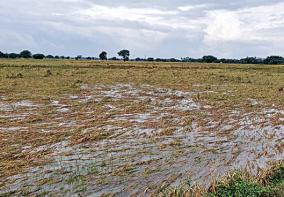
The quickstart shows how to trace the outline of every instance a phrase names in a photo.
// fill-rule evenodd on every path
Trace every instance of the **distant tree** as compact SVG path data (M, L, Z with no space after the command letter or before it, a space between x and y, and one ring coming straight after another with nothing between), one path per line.
M32 57L35 59L44 59L45 57L45 55L43 54L34 54Z
M157 62L161 62L165 61L161 58L156 58L155 62L156 61Z
M0 51L0 58L5 58L5 54L4 53Z
M184 62L194 62L194 59L189 57L184 57L186 58L181 58L181 61Z
M53 57L56 59L59 59L59 56L57 55Z
M143 59L138 57L134 59L136 60L134 61L143 61Z
M147 57L147 61L151 61L151 62L155 60L153 57L149 57L148 59Z
M217 59L217 58L211 55L207 55L209 56L203 56L202 61L203 62L208 63L212 63L218 60Z
M47 55L46 58L51 59L55 58L54 57L53 55Z
M119 59L116 57L111 57L113 58L109 58L109 60L116 61Z
M77 60L81 60L82 59L82 55L78 55L78 56L74 58Z
M257 64L258 61L256 57L248 57L240 59L240 63L245 64Z
M32 53L30 51L26 50L25 50L20 53L20 57L25 58L31 58L32 57Z
M172 62L178 62L181 61L175 58L171 58L167 61Z
M67 56L66 59L70 59L70 56Z
M264 59L263 63L266 64L284 64L284 58L280 56L271 56L267 57L266 59Z
M119 57L120 56L124 58L123 59L124 61L128 61L129 60L130 52L131 51L125 49L118 52Z
M20 55L15 53L12 53L8 54L8 57L12 59L15 59L19 57Z
M107 52L103 51L99 54L99 58L102 60L107 60Z
M60 56L60 59L65 59L65 56Z

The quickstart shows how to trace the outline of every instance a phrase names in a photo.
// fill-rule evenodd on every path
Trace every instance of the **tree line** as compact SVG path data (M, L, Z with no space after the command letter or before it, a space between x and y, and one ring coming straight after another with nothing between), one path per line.
M216 63L239 64L284 64L284 58L280 56L269 56L265 58L249 57L244 58L240 59L228 59L224 58L218 59L217 57L210 55L204 56L201 58L192 58L188 57L179 59L173 58L167 58L169 59L161 58L155 58L151 57L145 58L140 58L138 57L134 59L130 59L130 50L124 49L117 53L120 58L114 57L108 58L108 55L106 51L102 51L99 55L99 57L84 57L80 55L73 57L68 56L46 55L39 53L33 54L28 50L24 50L19 53L4 53L0 51L0 58L7 58L11 59L22 58L45 59L64 59L87 60L110 60L117 61L115 60L133 61L166 62L190 62L211 63Z

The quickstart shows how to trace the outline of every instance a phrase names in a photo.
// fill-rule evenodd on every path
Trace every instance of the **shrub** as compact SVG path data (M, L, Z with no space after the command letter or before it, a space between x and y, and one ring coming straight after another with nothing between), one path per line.
M44 59L45 56L42 54L34 54L33 57L35 59Z

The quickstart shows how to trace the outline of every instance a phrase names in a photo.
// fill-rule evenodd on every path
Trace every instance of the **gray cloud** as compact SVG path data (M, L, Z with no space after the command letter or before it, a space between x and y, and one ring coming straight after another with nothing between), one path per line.
M92 0L28 0L0 1L0 50L9 52L27 49L37 52L65 55L86 55L96 56L102 50L108 50L110 56L115 56L117 51L123 48L131 49L132 56L177 57L187 56L196 57L208 54L212 54L221 57L265 56L273 54L278 55L283 55L284 49L284 4L282 0L250 0L232 1L222 0L218 1L208 0L179 0L175 1L169 0L158 0L154 1L144 0L123 0L119 1L111 0L100 1Z

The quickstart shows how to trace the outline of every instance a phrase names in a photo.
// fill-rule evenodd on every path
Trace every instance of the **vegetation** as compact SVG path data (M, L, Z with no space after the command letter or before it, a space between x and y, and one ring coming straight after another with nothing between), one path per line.
M35 59L44 59L45 56L42 54L34 54L32 57Z
M99 54L99 58L102 60L107 60L107 52L104 51Z
M254 178L249 178L245 175L239 172L234 174L225 181L218 184L214 192L212 192L207 196L214 197L226 197L230 196L247 197L282 197L284 193L284 163L278 165L272 169L267 176L260 181L255 181Z
M129 50L124 49L124 50L119 51L118 54L118 55L122 57L124 61L128 61L129 59L130 54Z
M130 59L130 51L125 49L118 52L118 54L125 61L129 61L129 60L133 61L164 62L180 62L203 63L215 63L238 64L261 64L280 65L284 64L284 58L280 56L269 56L266 58L248 57L240 59L227 59L223 58L219 59L217 57L210 55L204 56L201 58L196 58L198 59L188 57L179 59L173 58L166 59L164 58L153 58L155 57L142 58L138 57L134 59ZM99 54L99 58L93 57L83 57L81 54L75 57L65 56L57 56L49 55L45 56L44 54L36 54L32 55L31 51L25 50L19 54L15 53L4 53L0 51L0 58L8 58L12 59L21 58L48 59L64 59L87 60L108 60L107 56L107 52L103 51ZM112 56L109 60L116 61L121 59Z
M22 51L19 55L20 57L25 58L31 58L32 57L32 53L30 52L31 51L26 50Z
M0 81L1 105L3 109L5 103L17 103L23 100L30 100L37 107L31 106L30 108L20 107L15 111L9 111L1 113L0 148L0 197L2 188L13 183L5 181L9 177L20 174L35 167L48 165L60 147L60 142L64 142L75 147L82 145L89 147L98 143L105 145L104 149L98 150L100 146L95 146L91 153L98 152L103 159L98 161L87 169L88 174L77 174L59 170L54 183L41 182L43 188L53 188L50 195L55 194L57 188L52 186L62 184L62 177L67 176L67 184L74 185L76 190L88 190L89 186L96 183L96 188L106 187L113 180L118 180L126 184L128 178L135 175L135 180L150 180L164 172L160 169L165 163L169 166L167 173L168 178L162 188L166 196L171 192L165 189L176 179L169 177L171 168L175 167L177 159L181 159L179 164L183 165L188 155L192 154L198 156L198 147L185 146L181 140L171 138L175 132L175 122L171 123L167 121L140 123L145 127L162 128L165 124L168 129L161 131L158 136L146 137L136 145L135 139L126 137L112 130L106 132L106 120L110 119L115 128L125 128L134 123L115 119L123 114L140 113L145 113L149 103L161 103L152 99L130 103L131 98L114 101L108 98L102 99L98 94L104 92L107 96L109 86L101 85L126 84L133 84L133 87L147 85L162 88L157 90L169 89L192 93L192 99L206 107L200 113L190 112L179 112L184 125L189 125L192 121L200 123L200 127L206 128L208 114L204 112L210 111L210 117L222 126L220 119L225 123L229 122L226 115L239 109L241 118L245 114L254 114L258 111L274 108L283 110L284 101L283 92L284 67L279 65L206 64L181 62L182 63L95 61L56 60L50 59L39 60L31 59L0 59ZM242 191L242 195L280 196L283 192L283 165L274 169L264 178L258 177L254 179L238 173L212 187L208 195L217 196L228 195ZM150 192L159 190L159 185L138 185L132 187L146 186ZM173 196L182 196L187 194L187 189L175 190ZM231 140L230 130L220 133L220 141L225 137ZM281 117L272 117L273 125L283 125L283 121L279 121ZM208 149L204 154L211 152L221 155L224 150ZM78 158L78 167L83 165L78 152L78 156L70 155L73 160ZM123 145L128 141L136 146L132 150ZM280 138L279 143L275 150L283 151L283 144ZM249 99L263 102L255 107ZM209 133L219 132L218 128L210 127ZM146 91L139 95L142 99L151 93ZM139 149L144 140L152 143ZM66 108L71 108L69 113L57 112ZM201 158L196 158L197 165L201 166L202 162ZM55 107L53 101L58 101L62 106ZM4 130L6 128L20 129L16 131ZM161 97L161 102L169 97L166 95ZM203 147L210 143L199 142ZM69 152L62 154L64 158L68 157ZM73 99L73 95L78 96L80 100ZM95 92L96 85L102 88ZM137 162L137 158L143 158L142 162ZM36 177L32 180L41 180L41 177ZM89 152L85 152L84 161ZM111 140L116 145L108 144ZM187 185L191 186L192 182L188 181ZM270 153L264 152L262 157ZM88 100L89 96L96 98ZM124 140L118 142L119 137ZM187 114L190 118L184 119ZM238 129L238 120L235 125ZM22 193L13 193L18 196ZM26 117L15 116L19 114ZM173 96L169 99L177 99ZM99 127L93 128L94 124ZM120 111L116 112L115 107Z
M250 176L244 172L236 172L227 177L222 181L218 182L216 185L212 185L208 191L204 191L197 187L192 187L191 185L185 184L181 187L176 188L168 189L164 191L160 192L158 196L167 196L176 197L193 196L216 197L282 197L284 193L284 164L280 163L273 167L267 175L260 180L256 181L256 178Z

